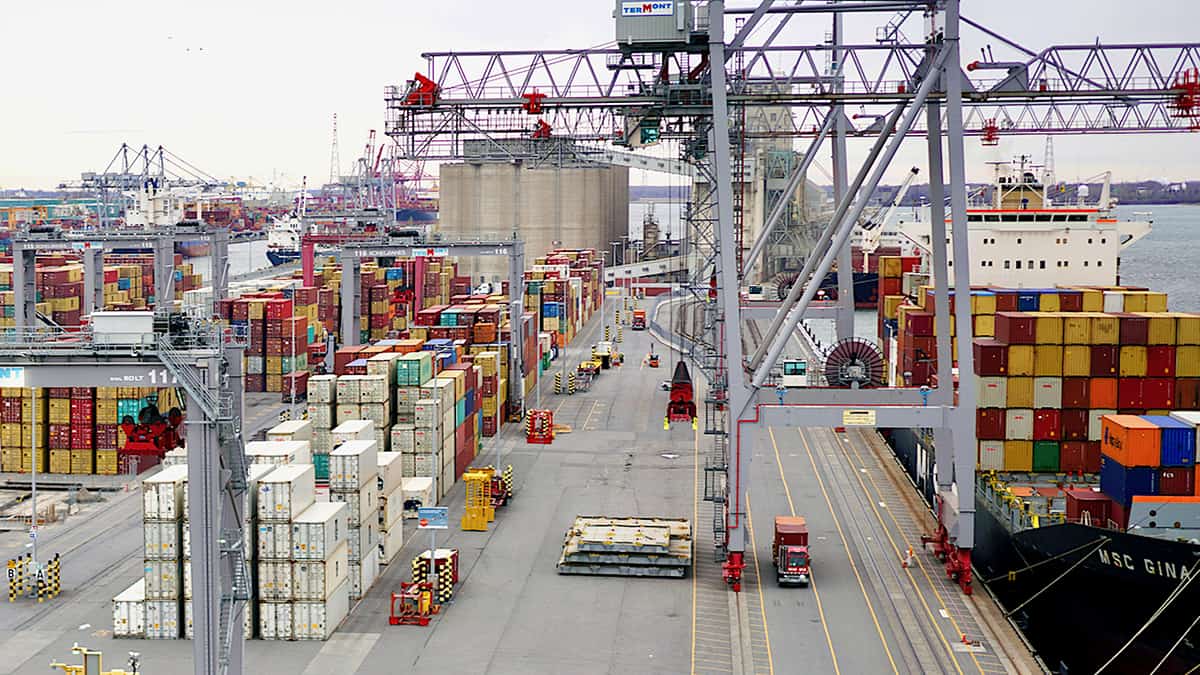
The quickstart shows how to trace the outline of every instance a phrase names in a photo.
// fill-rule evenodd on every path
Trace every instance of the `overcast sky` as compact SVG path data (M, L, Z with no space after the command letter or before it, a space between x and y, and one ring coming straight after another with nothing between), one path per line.
M5 7L0 59L3 64L3 123L0 127L0 187L46 187L104 167L120 143L162 145L214 175L265 182L279 174L290 184L306 174L320 183L329 175L330 115L338 113L343 171L361 150L369 128L383 130L383 86L402 83L422 66L422 51L588 47L613 39L612 1L480 0L342 0L338 2L298 0L179 2L172 0L61 1L57 2L14 2ZM963 13L1036 50L1048 44L1196 40L1200 3L1184 0L1095 0L1011 1L965 0ZM1200 179L1193 160L1200 149L1200 134L1062 138L1056 139L1058 177L1071 181L1111 168L1117 179ZM1028 151L1040 157L1044 144L1041 138L1005 139L998 148L981 148L977 139L967 140L970 179L989 176L985 162ZM853 24L849 41L870 42L881 15ZM924 154L914 146L894 163L894 182ZM798 27L797 40L811 43L824 26ZM980 41L966 43L965 60L974 59ZM633 182L663 182L638 173ZM739 0L729 5L750 6L752 0ZM852 143L852 155L866 150Z

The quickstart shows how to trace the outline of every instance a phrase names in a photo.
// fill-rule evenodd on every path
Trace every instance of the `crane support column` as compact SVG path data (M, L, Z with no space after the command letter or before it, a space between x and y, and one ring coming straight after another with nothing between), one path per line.
M838 306L841 310L836 318L836 333L838 341L854 337L855 284L853 278L852 246L847 243L837 251ZM848 167L846 146L847 124L844 106L839 103L832 106L831 113L834 117L832 148L834 200L838 203L847 196L847 181ZM833 85L835 93L841 93L844 86L841 64L843 53L840 47L843 37L843 14L835 11L833 18L831 64L835 76ZM852 202L859 195L851 194L848 199ZM861 195L864 200L869 199L870 192ZM857 218L848 227L853 228L857 223ZM815 251L809 255L820 255Z
M15 326L18 332L32 330L37 325L35 313L36 293L36 250L29 249L22 246L19 241L14 241L12 245L13 257L13 275L12 286L14 293L14 308Z

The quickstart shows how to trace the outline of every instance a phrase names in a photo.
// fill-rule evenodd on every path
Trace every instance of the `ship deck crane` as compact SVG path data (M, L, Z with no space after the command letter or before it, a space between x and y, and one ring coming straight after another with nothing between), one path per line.
M863 238L861 247L863 255L863 272L869 271L869 255L877 250L884 230L891 222L919 171L919 167L912 167L897 190L882 217L870 219L862 224Z
M1189 131L1193 120L1168 112L1178 99L1183 70L1200 56L1198 43L1052 46L1035 52L959 15L960 1L792 4L763 0L752 7L727 9L721 0L711 0L701 18L692 3L674 3L671 17L617 16L617 48L425 53L426 69L411 88L387 87L387 132L406 156L427 161L468 159L467 145L523 140L534 157L541 143L606 143L651 123L656 141L674 140L696 172L698 185L688 220L699 263L690 267L692 288L709 329L699 365L710 385L704 413L705 433L713 439L706 464L706 495L715 505L714 532L730 586L739 589L748 541L746 495L756 425L841 427L845 409L870 411L878 426L933 428L938 447L955 449L937 454L939 530L934 537L950 573L969 593L974 501L972 480L953 480L974 473L975 401L970 350L959 350L960 399L954 404L950 320L955 320L959 340L969 340L973 330L967 302L950 311L950 285L965 293L969 286L963 137L981 134L986 118L1002 121L1006 135ZM853 197L873 192L904 137L943 138L947 143L928 142L939 386L926 393L913 388L791 389L780 402L763 385L866 206ZM748 140L810 137L814 141L796 168L802 173L827 136L841 160L835 162L836 210L754 355L743 359L738 298L741 279L731 168ZM908 40L895 24L884 42L847 43L840 25L844 12L880 12L927 18L920 40ZM1008 61L982 62L965 73L959 39L964 26L979 30L1013 53ZM833 40L820 44L790 44L781 26L804 15L822 15L834 22ZM783 130L729 129L747 107L780 106L791 108ZM519 111L534 90L553 137L530 140L522 116L486 113ZM855 172L846 167L844 147L849 133L876 139L867 159ZM859 105L875 121L855 130L840 109L845 105ZM771 214L750 251L758 250L780 216ZM657 19L662 30L649 39L639 29ZM954 268L947 266L948 230L953 230ZM735 19L743 22L731 37L724 31ZM755 31L761 23L774 21L776 31Z

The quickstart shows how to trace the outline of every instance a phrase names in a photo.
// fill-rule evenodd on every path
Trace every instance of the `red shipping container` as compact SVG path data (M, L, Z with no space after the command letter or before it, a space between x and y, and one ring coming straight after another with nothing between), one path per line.
M1072 489L1065 491L1067 516L1068 522L1075 523L1085 523L1103 527L1110 518L1113 501L1107 496L1102 493L1088 489Z
M904 343L909 353L913 355L917 360L936 359L936 338L931 336L910 336L904 335ZM1007 353L1004 358L1007 359Z
M84 387L71 387L71 399L85 399L90 400L94 398L95 389Z
M978 408L977 413L977 438L981 440L1005 440L1005 426L1006 414L1005 409L997 408Z
M1176 380L1175 399L1175 404L1174 408L1178 410L1194 410L1200 408L1200 379L1194 378L1180 378Z
M912 373L910 380L907 384L910 386L921 386L930 384L935 367L933 363L928 361L919 361L911 364L907 369Z
M1148 318L1129 313L1117 313L1119 320L1119 345L1145 345L1148 341Z
M1085 460L1087 449L1086 450L1087 443L1079 441L1063 441L1060 445L1060 457L1059 466L1061 471L1069 473L1085 472Z
M904 330L906 334L914 336L934 336L934 314L927 312L910 312L905 314L905 323Z
M233 303L232 306L231 318L236 321L247 321L249 316L249 301L244 299L239 299Z
M1170 409L1175 402L1175 380L1170 378L1144 378L1142 392L1142 407L1149 409Z
M1120 351L1119 346L1111 345L1093 345L1090 349L1090 374L1094 377L1109 377L1114 376L1118 373Z
M485 396L494 396L497 392L499 377L498 375L494 375L490 376L486 376L482 378L481 386L482 394Z
M1063 408L1090 408L1089 383L1089 378L1064 378L1062 381L1062 404Z
M280 337L268 337L266 340L266 354L273 356L282 355L282 342Z
M1085 464L1084 471L1087 473L1099 473L1101 466L1101 441L1088 441L1085 447Z
M244 376L244 384L246 392L265 392L265 374L248 374Z
M1063 409L1061 412L1061 439L1065 441L1086 441L1088 436L1089 424L1089 411L1086 409Z
M1158 494L1166 496L1192 496L1195 492L1195 467L1184 468L1170 467L1159 468L1159 490Z
M1058 294L1059 296L1059 310L1065 312L1080 312L1083 308L1083 292L1060 290Z
M145 453L127 452L122 449L118 455L118 471L123 474L128 473L141 473L158 465L160 461L160 455L156 452Z
M334 356L334 364L335 374L341 375L346 374L345 370L348 364L356 359L360 358L360 352L367 347L363 345L354 345L340 348L335 351Z
M1007 375L1007 346L997 340L986 338L978 338L973 341L973 350L976 374L987 377Z
M498 425L498 419L494 416L484 416L482 419L482 435L485 437L492 437L497 433Z
M1006 344L1035 344L1035 318L1027 313L1017 312L997 312L996 317L996 340Z
M1112 409L1118 408L1118 378L1106 377L1094 377L1089 380L1089 408Z
M49 398L70 398L71 394L71 387L51 387L47 389Z
M1034 414L1033 429L1033 440L1059 440L1061 437L1061 429L1062 423L1060 410L1046 408L1044 409L1037 409Z
M282 376L282 394L283 400L287 401L306 398L307 394L307 385L310 373L307 371L298 371Z
M900 295L902 290L902 280L898 278L880 277L880 289L879 293L881 297L889 295Z
M271 299L266 302L265 307L265 318L278 320L287 318L293 316L293 302L289 299Z
M95 426L95 444L97 449L116 449L118 437L116 424L100 424Z
M1144 387L1145 378L1119 378L1117 389L1117 408L1122 409L1140 409L1146 407L1143 401L1144 395Z
M1019 304L1018 299L1018 291L1011 289L994 289L996 300L996 312L1014 312L1018 311Z
M1147 346L1147 377L1174 377L1176 370L1176 350L1174 346Z

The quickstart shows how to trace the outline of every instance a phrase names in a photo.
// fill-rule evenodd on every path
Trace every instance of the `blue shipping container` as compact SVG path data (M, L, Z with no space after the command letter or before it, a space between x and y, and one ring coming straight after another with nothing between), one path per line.
M1127 508L1131 505L1133 497L1139 495L1157 495L1158 489L1159 469L1152 467L1125 467L1115 460L1105 455L1101 455L1100 487L1102 492Z
M1141 418L1158 426L1161 430L1161 439L1160 462L1162 467L1192 467L1195 462L1196 432L1193 426L1171 417L1165 416L1144 416Z
M1038 311L1040 304L1040 293L1036 292L1023 292L1018 294L1018 311Z

